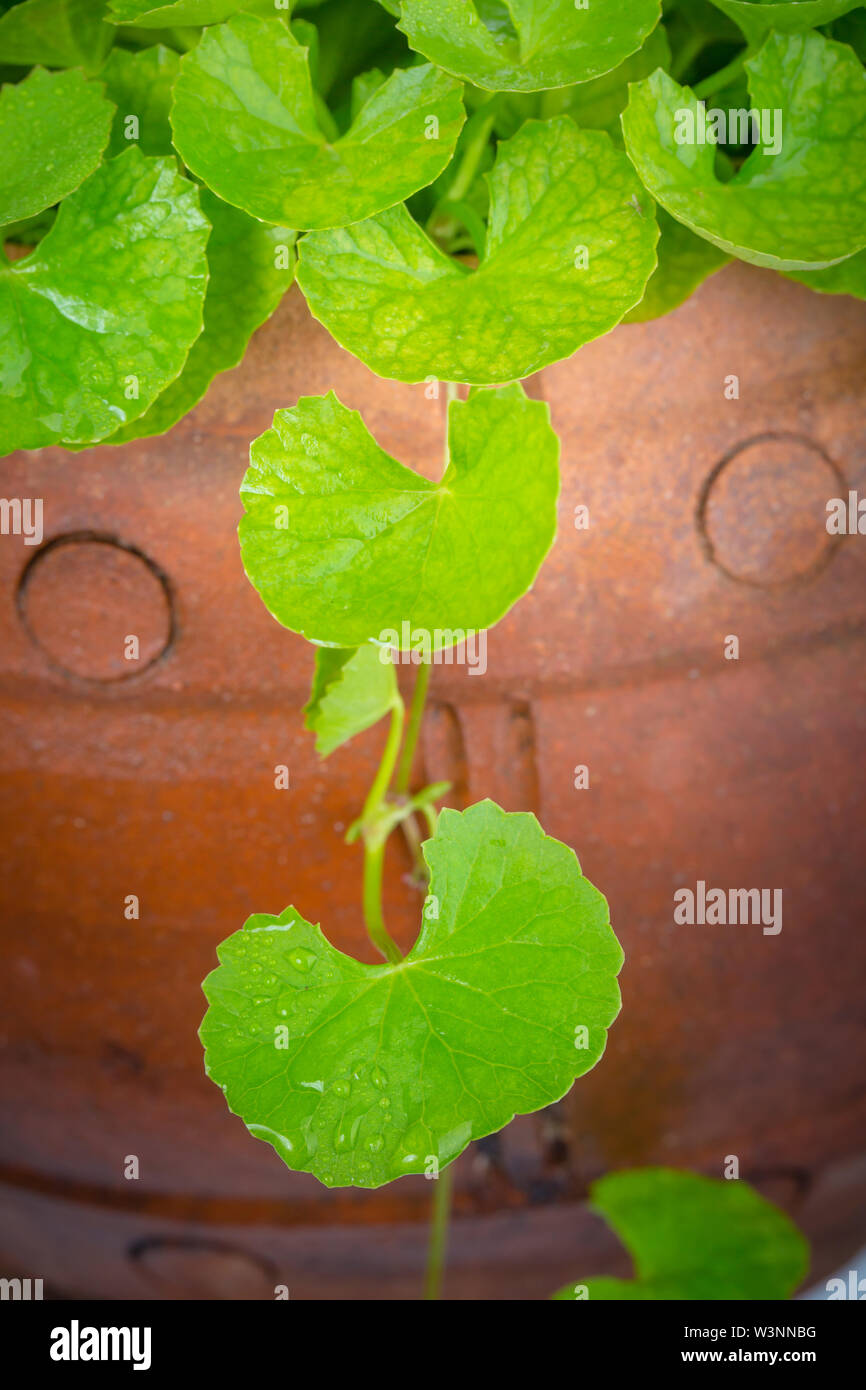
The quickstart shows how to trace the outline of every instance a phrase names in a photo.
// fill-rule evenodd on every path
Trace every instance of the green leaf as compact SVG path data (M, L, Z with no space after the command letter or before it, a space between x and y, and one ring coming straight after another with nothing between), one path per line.
M581 9L571 0L508 0L497 6L483 0L402 0L399 28L407 35L410 45L440 67L487 90L537 91L591 80L611 70L639 47L661 17L660 0L596 0Z
M702 115L694 94L660 71L631 89L631 100L622 118L627 151L649 193L677 219L725 251L751 262L782 270L821 268L866 247L866 78L852 50L815 34L792 36L772 34L757 55L746 63L753 107L771 118L775 110L781 111L781 151L774 156L758 145L731 180L723 183L715 176L715 144L678 143L677 134L688 136L687 117L703 132Z
M595 1183L590 1190L591 1204L613 1228L633 1256L636 1278L632 1281L598 1277L561 1289L553 1298L644 1301L675 1300L780 1300L789 1298L807 1272L808 1244L787 1216L743 1181L710 1179L690 1173L657 1167L611 1174Z
M491 207L486 253L478 270L472 272L440 251L402 206L341 231L310 234L300 245L298 280L312 311L338 341L380 375L413 383L431 376L444 380L490 384L527 376L611 329L640 299L654 264L658 227L629 162L602 132L580 131L569 117L526 124L511 141L501 144L490 180Z
M18 85L0 88L0 226L35 216L74 191L98 166L108 141L114 111L97 83L88 82L79 70L50 73L38 67Z
M354 222L391 207L437 177L450 158L465 117L459 83L428 65L395 71L371 96L345 134L330 143L319 127L306 50L281 22L242 15L207 32L197 47L182 59L172 114L175 145L188 167L224 199L263 220L302 228L338 226Z
M202 399L215 376L237 365L242 359L253 332L271 316L294 277L296 232L286 228L266 226L224 203L207 190L200 191L201 207L212 227L207 247L209 278L204 305L202 333L193 344L181 373L157 398L151 407L139 418L112 435L106 442L116 445L166 432Z
M661 316L671 311L685 301L702 282L728 262L730 258L715 245L696 235L659 207L657 215L661 235L658 246L658 264L647 285L643 300L625 316L623 323L644 322Z
M855 255L828 268L816 271L797 271L788 273L787 278L800 282L821 293L850 295L857 298L866 299L866 250Z
M649 36L642 47L611 71L594 80L544 93L503 93L497 101L495 129L500 138L510 138L527 119L569 114L582 128L606 130L617 143L621 142L619 117L628 102L629 85L647 76L660 66L668 67L670 59L670 48L664 28L659 24Z
M35 448L61 441L98 442L123 422L141 415L180 370L191 345L200 332L207 271L205 249L210 226L200 211L197 187L179 175L174 159L147 159L134 147L102 166L62 204L54 225L31 256L0 269L0 452Z
M714 4L738 25L751 45L757 45L770 30L788 33L798 33L826 24L859 6L863 0L787 0L783 3L768 3L763 0L713 0Z
M195 26L216 24L226 20L240 11L259 13L274 16L276 8L273 0L177 0L173 3L154 4L152 0L110 0L109 20L116 25L131 25L148 28Z
M277 917L258 913L218 948L220 965L203 983L209 1007L201 1028L207 1074L223 1089L230 1109L291 1168L310 1172L328 1186L376 1187L402 1175L446 1166L473 1140L502 1128L517 1113L532 1112L560 1098L600 1058L620 1001L616 978L623 959L602 895L583 877L572 849L545 835L532 814L508 814L487 800L462 813L445 809L435 836L423 849L432 876L421 934L409 955L397 964L366 965L339 952L291 907Z
M101 66L114 38L113 27L103 21L106 0L23 0L0 18L0 63L23 65L40 64L50 68L83 67L86 72L93 73Z
M399 693L393 664L386 650L369 643L356 649L321 647L317 649L314 679L310 700L304 709L305 727L316 734L316 751L323 757L385 717L399 702Z
M492 391L474 390L466 402L452 401L448 412L450 461L440 484L429 482L384 452L368 432L359 414L343 406L334 395L302 398L294 409L276 411L273 428L253 442L240 494L246 510L239 529L243 566L269 611L285 626L323 644L354 648L371 639L408 649L403 626L430 634L433 647L455 645L466 632L492 627L530 586L555 536L559 441L550 426L547 404L528 399L518 384Z
M179 55L163 45L156 45L136 53L119 48L113 50L99 76L105 84L107 94L117 107L109 151L113 155L122 152L131 143L137 143L142 152L149 155L168 155L173 153L169 115L172 87L178 73ZM128 135L130 118L135 118L138 135Z

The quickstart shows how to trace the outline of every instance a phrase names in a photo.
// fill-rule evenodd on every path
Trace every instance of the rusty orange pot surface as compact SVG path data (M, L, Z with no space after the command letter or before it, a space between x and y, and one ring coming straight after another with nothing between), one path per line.
M814 1276L847 1258L866 1235L862 1016L866 538L827 536L826 500L865 488L866 313L855 301L828 297L738 264L710 279L687 305L658 323L624 326L528 383L548 403L563 445L559 540L532 593L490 634L485 677L451 666L435 670L418 778L452 780L457 806L491 795L508 809L533 809L548 832L574 846L586 874L605 891L626 956L623 1009L601 1064L558 1105L473 1148L459 1160L448 1296L540 1298L579 1273L625 1272L627 1260L585 1204L586 1183L610 1168L663 1162L720 1174L727 1155L738 1155L741 1174L790 1210L814 1242ZM3 1008L0 1188L3 1272L42 1277L55 1292L96 1297L269 1297L279 1281L297 1298L415 1297L423 1265L430 1184L412 1177L373 1193L327 1191L251 1139L204 1075L197 1031L216 945L252 913L295 905L343 950L372 959L360 917L360 851L343 843L379 759L381 728L320 763L301 721L312 670L312 649L270 619L242 572L235 533L248 441L268 427L274 409L333 387L389 451L433 477L440 466L445 399L377 378L332 343L293 291L237 370L217 381L203 404L166 437L70 455L53 448L4 460L0 492L44 500L43 544L0 537ZM673 894L695 884L783 890L783 930L676 924ZM397 843L389 852L386 911L402 944L412 941L420 908ZM274 789L275 765L289 765L290 789ZM139 1157L139 1180L123 1177L128 1155Z

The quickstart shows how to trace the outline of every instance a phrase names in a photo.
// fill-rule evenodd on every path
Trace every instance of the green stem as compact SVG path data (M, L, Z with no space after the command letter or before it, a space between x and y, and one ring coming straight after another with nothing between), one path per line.
M386 960L397 962L403 959L402 954L385 927L382 906L382 881L385 847L388 835L375 830L364 830L363 909L365 924L371 940ZM404 722L404 707L400 698L392 709L391 724L380 764L362 811L361 827L373 826L374 818L379 811L389 786L401 745Z
M424 1296L426 1300L438 1300L441 1295L441 1287L445 1261L452 1192L452 1174L453 1164L449 1164L436 1178L431 1211L431 1219Z
M390 728L380 764L363 807L360 819L362 824L371 822L379 808L387 792L398 756L403 733L404 717L404 705L400 698L392 708Z
M382 909L382 880L386 840L372 842L365 840L364 844L363 909L366 928L371 940L387 961L398 964L404 957L386 929Z
M692 64L706 45L706 38L701 34L693 36L685 42L682 48L675 57L671 67L671 76L678 82L682 82L685 75Z
M404 794L408 792L413 762L420 733L424 709L433 666L425 660L419 667L412 696L406 735L396 776L395 793Z
M467 123L467 141L459 167L443 201L458 201L464 198L472 184L488 143L494 124L498 102L498 93L474 112Z
M724 89L728 83L741 74L743 70L744 64L750 53L750 49L745 49L723 68L712 74L692 88L693 93L700 101Z

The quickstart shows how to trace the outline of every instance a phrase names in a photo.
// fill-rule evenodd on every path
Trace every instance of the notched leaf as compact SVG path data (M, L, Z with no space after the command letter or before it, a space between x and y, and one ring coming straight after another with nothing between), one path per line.
M576 5L574 0L509 0L492 6L488 0L402 0L399 28L405 32L412 47L449 72L491 91L538 91L588 81L610 71L636 50L659 21L661 10L659 0L591 0L590 4Z
M611 330L640 299L654 266L658 229L653 216L635 217L634 204L644 193L628 160L603 132L580 130L568 116L527 122L512 139L501 144L490 180L490 210L485 257L473 272L440 251L403 206L339 231L311 233L300 245L298 281L313 313L340 343L380 375L409 383L433 378L486 385L523 378L575 352L581 345Z
M531 401L517 384L497 390L474 390L466 402L452 401L449 413L450 462L441 483L430 482L382 451L359 417L333 395L302 398L294 409L276 411L273 428L251 444L251 464L240 489L245 511L239 530L244 569L271 613L285 626L323 644L352 648L372 639L405 649L406 633L429 633L432 648L451 647L466 635L493 626L530 586L555 536L559 446L544 402Z
M866 82L862 66L851 49L815 34L793 35L771 34L755 57L746 62L753 109L764 124L762 139L728 183L715 176L716 144L698 142L705 129L704 113L693 93L661 71L632 87L630 102L621 119L627 151L647 190L673 217L729 254L779 270L821 269L866 247Z
M573 850L544 834L533 815L502 811L488 800L462 812L443 810L436 835L423 848L432 876L421 934L408 956L397 964L366 965L344 955L291 907L277 917L258 914L219 947L220 966L203 982L209 1005L201 1030L207 1072L254 1135L270 1143L289 1168L310 1172L327 1186L375 1187L409 1173L436 1174L473 1140L504 1127L516 1113L532 1112L559 1099L600 1057L621 1001L616 979L623 960L602 895L583 877Z
M188 167L226 201L263 220L302 229L337 227L366 218L394 205L434 180L449 161L465 117L460 84L429 64L398 70L371 91L346 133L334 139L323 133L309 69L307 51L280 20L241 15L208 31L196 48L182 59L171 116L175 145Z

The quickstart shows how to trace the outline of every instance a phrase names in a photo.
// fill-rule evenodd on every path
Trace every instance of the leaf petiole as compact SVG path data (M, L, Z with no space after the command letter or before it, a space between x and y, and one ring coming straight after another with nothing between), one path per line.
M450 1164L440 1172L435 1184L431 1207L431 1220L425 1283L425 1300L438 1300L441 1295L441 1288L446 1252L452 1193L452 1169L454 1165Z

